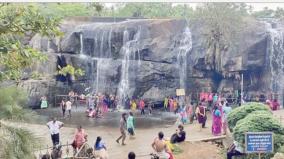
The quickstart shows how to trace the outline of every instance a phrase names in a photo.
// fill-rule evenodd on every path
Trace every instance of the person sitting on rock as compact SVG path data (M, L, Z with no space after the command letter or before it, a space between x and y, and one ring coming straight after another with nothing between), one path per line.
M181 125L179 125L177 131L176 129L176 133L172 135L171 139L171 143L175 144L173 143L179 143L185 141L186 135L185 130L184 132L184 127Z

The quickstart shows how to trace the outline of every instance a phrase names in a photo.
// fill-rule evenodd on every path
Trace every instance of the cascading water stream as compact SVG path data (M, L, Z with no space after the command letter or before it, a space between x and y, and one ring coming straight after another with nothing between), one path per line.
M83 33L80 33L80 55L83 55L83 46L84 48L83 39Z
M112 27L111 27L108 38L108 42L109 46L108 45L109 48L108 57L111 57L112 53L111 51L113 50L111 50L112 46L111 42L112 34Z
M130 85L130 81L129 80L131 72L129 72L131 62L133 65L135 61L136 56L135 58L136 51L137 53L139 49L138 46L138 42L140 38L141 31L141 27L140 29L138 29L135 35L133 40L129 40L129 34L127 30L124 31L123 36L123 47L121 48L121 52L123 55L121 71L121 78L119 86L118 95L120 100L119 105L121 109L127 97L130 98L132 98L128 95L130 95L129 89ZM140 58L138 58L138 68L140 65ZM140 56L139 53L138 56Z
M271 75L271 84L270 88L273 92L278 94L279 101L280 101L282 106L283 100L284 83L283 85L284 77L284 32L283 28L273 28L271 24L266 22L267 26L267 30L269 34L268 52L269 62L269 68Z
M189 28L187 26L184 31L180 40L180 44L178 48L177 62L177 66L179 71L179 80L180 88L182 89L186 89L186 84L187 70L187 54L191 51L192 47L192 36Z
M104 52L104 39L105 31L103 31L101 38L101 42L99 54L99 57L104 57L105 53Z

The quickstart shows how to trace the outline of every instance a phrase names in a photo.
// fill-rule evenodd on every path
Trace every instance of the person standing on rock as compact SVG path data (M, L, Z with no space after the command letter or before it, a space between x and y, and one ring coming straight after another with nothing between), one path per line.
M69 99L66 103L66 110L68 111L69 115L70 118L71 116L72 103Z
M123 113L121 118L120 121L120 131L121 135L116 141L118 144L121 138L122 140L122 145L127 145L125 144L126 134L126 128L127 118L127 114L125 113Z
M63 127L64 123L61 122L56 120L55 116L52 120L53 121L49 121L47 124L47 128L48 127L50 132L53 145L54 146L60 143L59 136L59 130Z

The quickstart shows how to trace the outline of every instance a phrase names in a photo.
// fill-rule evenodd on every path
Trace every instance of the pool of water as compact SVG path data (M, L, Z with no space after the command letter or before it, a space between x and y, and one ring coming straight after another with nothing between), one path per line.
M126 110L125 110L118 112L119 111L105 113L103 117L101 118L93 118L87 117L87 116L86 112L85 114L86 108L82 107L77 107L79 108L73 108L72 111L72 116L71 118L67 117L63 118L61 113L62 113L60 108L56 108L40 109L35 111L40 115L40 120L34 121L34 123L44 124L53 117L55 117L59 120L63 122L67 126L72 127L76 127L77 125L81 125L84 127L118 127L122 112L130 112ZM146 115L140 115L140 111L135 112L134 116L135 120L135 126L138 128L144 128L146 129L156 127L166 127L174 124L176 120L177 117L173 113L165 112L158 110L154 110L152 114L150 116L147 111L145 111Z

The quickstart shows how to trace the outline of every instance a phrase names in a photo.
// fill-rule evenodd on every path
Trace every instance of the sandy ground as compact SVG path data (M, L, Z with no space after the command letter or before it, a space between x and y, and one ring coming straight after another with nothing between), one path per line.
M86 128L86 132L88 133L88 144L93 146L97 136L101 136L105 142L107 146L110 159L125 159L129 151L134 151L139 159L146 159L150 158L149 154L153 151L151 145L152 141L157 135L159 131L163 131L166 137L170 137L175 131L178 125L173 125L171 126L167 126L163 128L139 129L136 130L136 135L135 139L130 140L128 137L126 141L126 146L121 146L115 142L116 138L120 135L118 128L95 127L91 128ZM210 119L207 124L208 128L206 128L199 132L199 126L197 123L185 125L185 130L187 134L187 140L196 140L202 138L212 136L209 128L211 124ZM20 123L20 125L30 130L36 134L36 136L41 137L43 141L43 143L47 143L40 148L45 148L48 146L52 145L48 129L45 125ZM75 131L75 128L63 127L60 132L60 140L63 144L72 143ZM45 149L42 153L46 153ZM187 157L183 159L188 159ZM178 158L182 159L183 157Z
M110 159L126 159L128 152L133 151L136 153L138 159L148 159L150 158L149 154L153 151L151 147L151 143L156 136L159 131L163 131L166 137L170 137L175 131L178 125L173 125L171 126L167 126L163 128L139 129L136 130L136 138L131 141L128 137L126 141L127 146L121 146L115 142L116 138L120 135L118 128L113 128L99 127L87 128L86 131L88 134L88 144L93 146L97 136L101 136L107 145L109 155ZM202 143L198 142L190 143L188 142L180 145L184 152L181 154L176 156L177 159L189 159L189 155L191 159L221 159L220 150L216 146L209 143ZM185 125L185 130L187 134L187 141L196 140L212 136L210 131L211 123L210 117L208 117L207 127L208 127L199 132L199 126L196 122L192 124ZM36 134L36 136L41 137L43 141L43 143L47 143L40 148L44 148L51 145L51 141L48 129L45 125L31 124L24 124L20 123L22 124L17 124L30 130ZM62 144L71 143L73 139L75 128L63 127L60 133L60 139ZM284 110L280 110L275 112L274 111L275 116L284 123ZM42 153L46 153L45 149Z
M220 155L221 149L219 148L217 148L215 144L213 144L205 142L195 142L193 143L185 142L179 145L184 150L184 152L175 156L176 159L214 159L223 159L223 157L221 153Z

